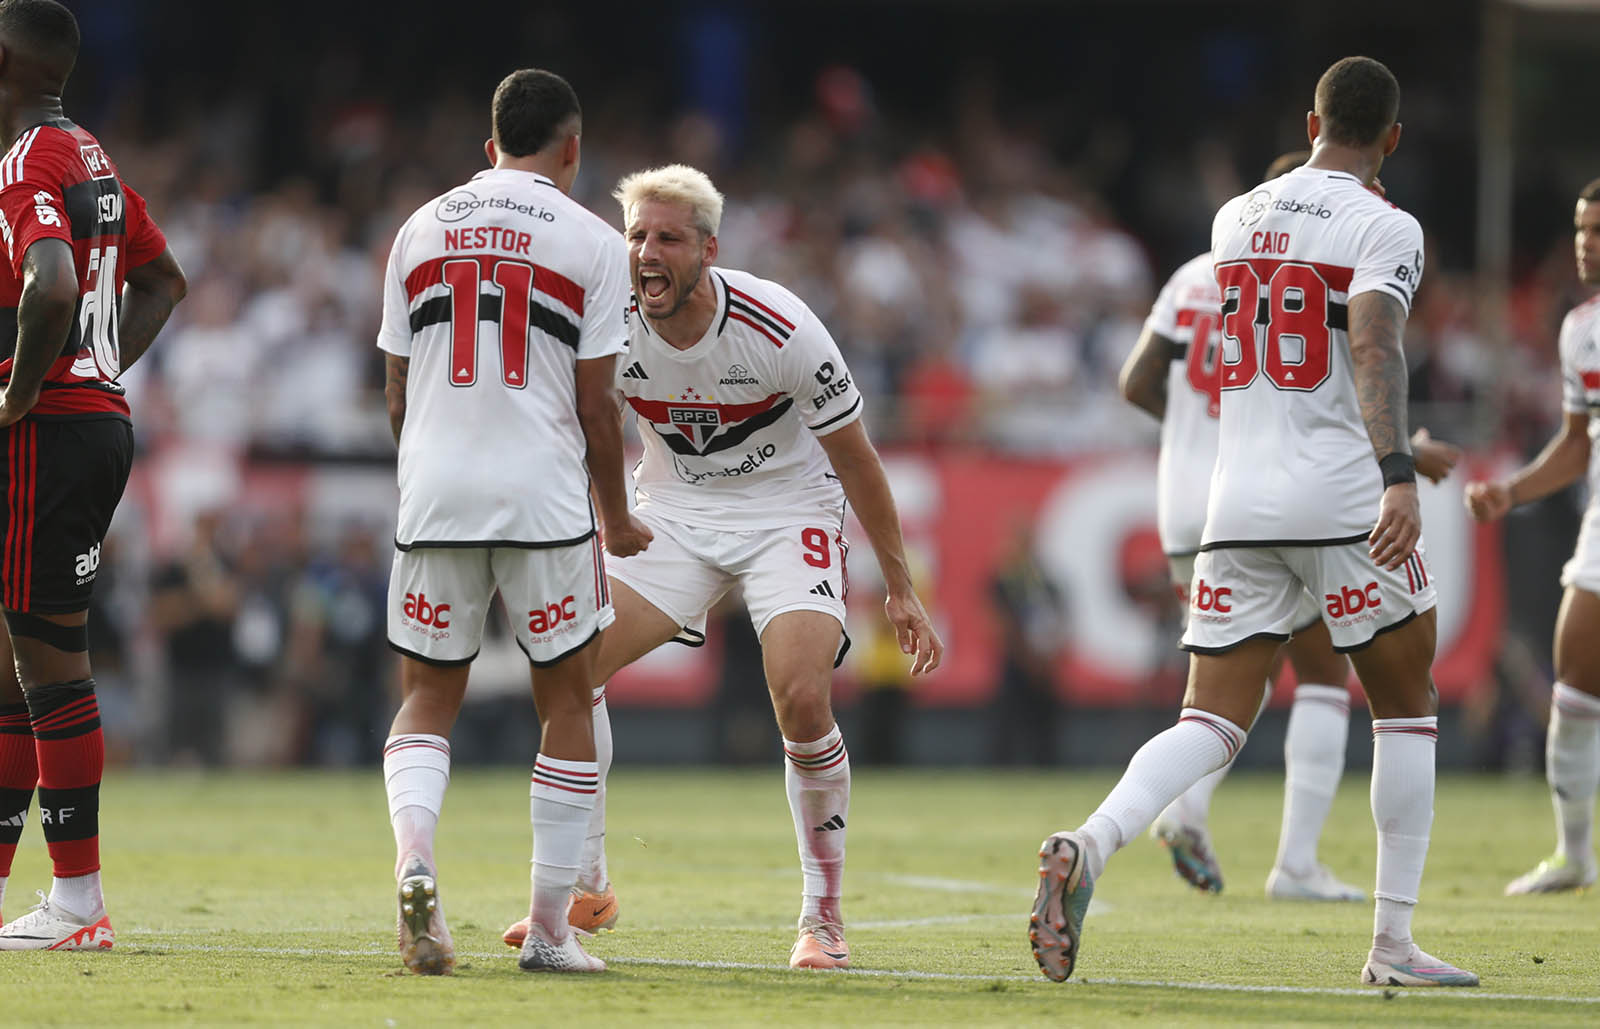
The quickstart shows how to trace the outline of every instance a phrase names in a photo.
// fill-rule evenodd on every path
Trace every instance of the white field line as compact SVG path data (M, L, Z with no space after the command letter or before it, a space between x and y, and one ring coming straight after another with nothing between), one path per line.
M1205 992L1363 997L1381 1000L1388 994L1426 998L1592 1005L1600 1003L1600 997L1562 997L1489 992L1468 988L1435 990L1315 987L1097 978L1082 978L1063 985L1064 990L1081 986L1108 986L1169 989ZM375 947L367 949L242 947L234 945L150 944L163 950L180 952L244 954L291 957L392 957L392 949ZM928 981L1045 983L1038 975L952 973L906 970L856 968L847 970L815 971L810 974ZM794 973L788 965L724 961L702 961L633 957L606 957L607 964L722 971L753 971ZM457 951L457 957L480 959L511 958L510 948L487 952ZM138 935L160 936L169 934L141 930Z
M1003 885L974 881L936 877L888 874L879 877L885 882L906 888L961 893L982 893L1012 896L1032 896L1035 891L1032 886L1020 887L1014 884Z

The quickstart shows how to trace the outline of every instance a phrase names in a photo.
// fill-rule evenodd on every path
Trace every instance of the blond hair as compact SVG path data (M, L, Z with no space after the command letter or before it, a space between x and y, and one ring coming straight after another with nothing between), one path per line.
M640 204L648 200L688 205L693 224L705 236L715 236L719 228L724 196L716 189L707 175L695 168L680 163L632 173L622 179L612 195L621 205L625 224L631 223Z

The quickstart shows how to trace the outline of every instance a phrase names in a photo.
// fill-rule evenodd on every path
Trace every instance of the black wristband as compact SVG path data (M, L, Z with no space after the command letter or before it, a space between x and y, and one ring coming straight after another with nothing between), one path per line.
M1415 459L1409 454L1396 452L1386 456L1378 462L1384 487L1407 483L1416 483Z

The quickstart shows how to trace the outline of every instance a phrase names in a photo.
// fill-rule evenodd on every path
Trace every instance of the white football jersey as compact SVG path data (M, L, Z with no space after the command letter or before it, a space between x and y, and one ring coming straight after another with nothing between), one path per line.
M1348 298L1374 289L1390 294L1408 310L1423 270L1423 236L1417 220L1372 192L1351 174L1303 166L1230 201L1219 210L1213 225L1213 258L1222 301L1221 406L1218 450L1203 541L1204 548L1277 542L1305 545L1355 542L1366 538L1375 522L1384 486L1357 398L1346 326Z
M1158 463L1158 531L1164 551L1172 557L1196 553L1201 544L1211 478L1217 451L1220 382L1218 374L1220 299L1210 253L1204 253L1179 266L1161 290L1145 323L1147 329L1178 344L1168 375L1166 409L1162 422Z
M861 418L863 399L832 337L808 307L785 288L742 271L708 268L718 307L704 338L682 351L665 342L635 308L628 315L630 351L619 364L618 387L637 416L645 455L634 471L638 506L689 525L734 530L779 528L820 517L837 524L843 517L843 490L817 438L842 428Z
M1563 410L1569 413L1589 415L1588 430L1591 446L1588 474L1589 500L1586 520L1600 517L1600 437L1600 295L1572 309L1564 319L1559 336L1559 350L1563 387Z
M625 310L629 294L626 248L620 234L537 173L495 168L420 207L398 231L387 267L379 347L410 360L398 467L400 494L396 546L558 546L584 541L596 531L585 461L586 441L576 413L575 361L622 353L626 348Z

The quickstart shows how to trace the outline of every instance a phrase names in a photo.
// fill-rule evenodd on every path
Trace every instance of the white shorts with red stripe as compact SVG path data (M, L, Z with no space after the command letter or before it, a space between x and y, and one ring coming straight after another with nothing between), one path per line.
M1174 591L1183 608L1182 624L1187 627L1197 554L1168 555ZM1292 625L1292 632L1297 633L1304 631L1320 619L1321 605L1309 591L1303 591Z
M1197 653L1223 653L1253 638L1288 640L1295 630L1306 628L1304 599L1309 591L1329 629L1336 652L1361 650L1379 633L1394 629L1436 605L1436 590L1420 541L1414 553L1397 570L1386 570L1373 563L1366 542L1306 547L1280 546L1230 547L1202 552L1197 558L1189 599L1188 622L1181 647Z
M496 591L501 595L515 640L536 667L556 663L591 640L614 619L598 538L580 544L554 548L417 548L396 553L390 578L388 600L388 641L394 650L437 666L469 663L480 649L485 618Z

